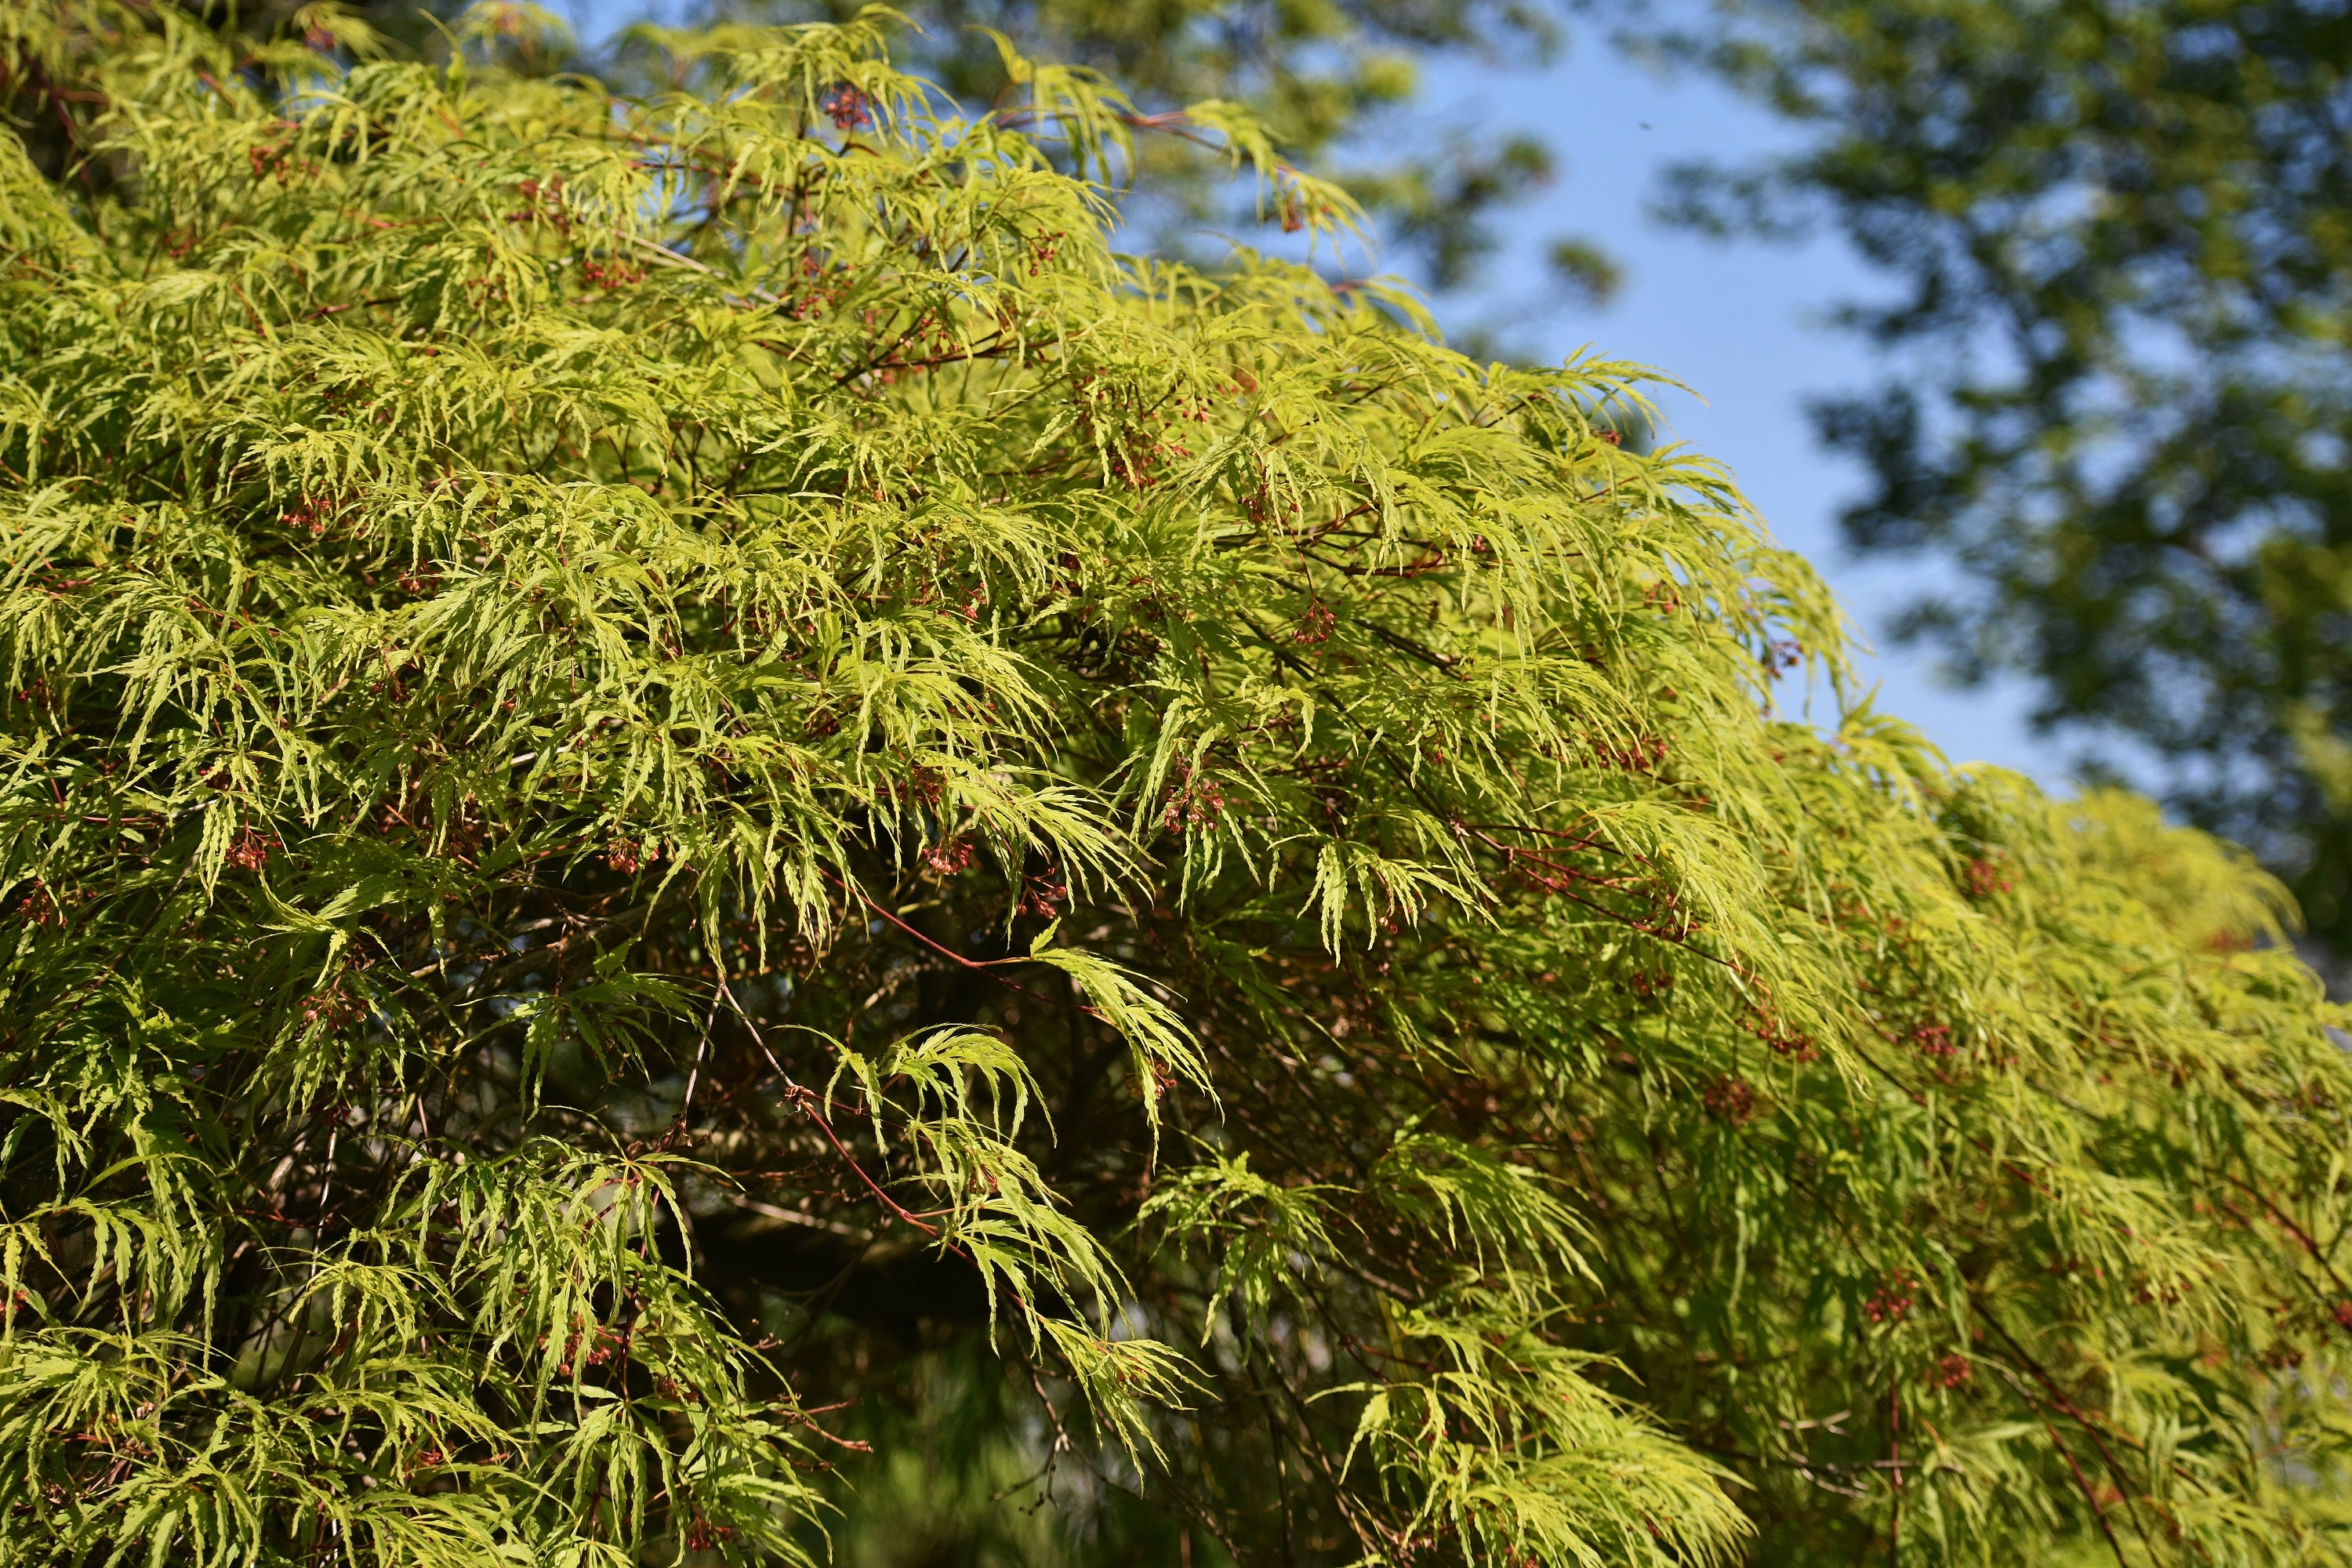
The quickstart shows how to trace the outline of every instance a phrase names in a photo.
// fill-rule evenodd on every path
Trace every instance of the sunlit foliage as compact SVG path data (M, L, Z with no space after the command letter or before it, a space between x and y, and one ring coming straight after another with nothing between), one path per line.
M887 24L639 37L665 92L635 100L531 68L540 17L480 10L440 63L380 58L366 30L322 7L263 39L149 3L1 8L12 89L60 129L55 167L0 147L0 656L6 667L0 818L0 1562L446 1565L888 1560L894 1521L1014 1560L1425 1563L2336 1561L2340 1552L2346 1065L2272 887L2233 853L2120 797L2059 805L2000 775L1958 776L1859 703L1835 719L1843 636L1819 587L1701 458L1619 447L1639 375L1595 359L1531 373L1458 357L1395 295L1242 251L1211 272L1115 254L1102 188L1135 119L1097 79L1008 58L1022 91L972 120L887 63ZM1240 110L1209 104L1173 127L1230 151L1269 221L1328 242L1348 201L1286 167Z

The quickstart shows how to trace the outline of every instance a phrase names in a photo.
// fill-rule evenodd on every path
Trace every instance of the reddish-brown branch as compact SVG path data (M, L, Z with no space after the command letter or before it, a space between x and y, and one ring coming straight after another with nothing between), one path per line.
M934 952L965 968L988 974L996 984L1045 1005L1075 1010L1102 1020L1101 1011L1088 1005L1074 1003L1041 994L992 972L1001 966L1028 963L1034 961L1018 956L992 960L975 960L958 953L927 935L868 897L861 888L827 876L855 897L869 910L911 936Z
M841 1141L828 1119L819 1108L822 1098L803 1085L788 1082L785 1091L787 1098L807 1116L835 1152L876 1198L898 1218L935 1238L940 1232L898 1203L865 1169Z
M2053 1445L2065 1458L2078 1487L2093 1509L2095 1520L2120 1568L2128 1568L2127 1560L2105 1514L2104 1507L2074 1457L2063 1442L2054 1424L2045 1423L2045 1428L2053 1439Z

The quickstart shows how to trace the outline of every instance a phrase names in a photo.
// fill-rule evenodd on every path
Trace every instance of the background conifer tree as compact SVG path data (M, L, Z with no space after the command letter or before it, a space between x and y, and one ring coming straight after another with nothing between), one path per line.
M540 68L562 48L524 8L471 12L442 64L393 58L352 14L312 5L266 34L162 4L11 2L0 13L11 89L41 118L0 148L0 1561L472 1565L876 1560L924 1544L965 1559L1283 1563L2334 1562L2343 1556L2346 1063L2315 982L2280 942L2284 899L2242 857L2119 795L2054 804L2012 778L1944 772L1900 726L1856 707L1809 723L1793 689L1837 694L1843 635L1804 565L1771 548L1718 469L1609 438L1640 374L1599 360L1521 371L1448 353L1399 295L1244 251L1207 269L1114 253L1103 181L1133 165L1133 117L1101 79L1006 54L1007 101L970 119L887 62L887 24L638 35L664 89L628 99ZM1268 219L1328 235L1349 200L1282 163L1255 121L1215 103L1173 123L1256 179Z

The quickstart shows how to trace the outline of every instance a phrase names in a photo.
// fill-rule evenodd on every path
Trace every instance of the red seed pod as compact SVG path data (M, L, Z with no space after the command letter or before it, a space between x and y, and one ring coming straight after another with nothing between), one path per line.
M1737 1075L1728 1075L1711 1083L1702 1094L1702 1102L1709 1114L1733 1126L1743 1125L1753 1118L1757 1110L1757 1096L1752 1086Z
M266 864L276 843L275 839L247 826L240 832L230 847L226 857L227 864L241 870L257 870Z
M837 131L847 132L862 129L870 121L873 100L859 89L850 83L837 83L826 90L818 106L828 117Z
M1045 871L1026 878L1021 900L1016 907L1016 913L1032 914L1049 919L1057 916L1070 896L1057 868L1050 868Z

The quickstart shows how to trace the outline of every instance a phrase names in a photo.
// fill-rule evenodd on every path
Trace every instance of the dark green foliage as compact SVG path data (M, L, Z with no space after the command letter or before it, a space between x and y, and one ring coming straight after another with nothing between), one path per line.
M1484 367L1433 344L1402 300L1240 251L1210 270L1114 254L1107 193L1064 172L1128 166L1131 115L1094 79L1009 58L1006 105L969 120L886 63L884 25L640 37L670 88L631 100L532 67L562 53L519 8L473 12L446 66L383 58L348 16L313 7L268 40L100 1L5 6L10 79L66 130L57 166L0 152L0 655L7 662L0 821L0 1562L482 1565L906 1561L1559 1564L1714 1562L2338 1562L2343 1550L2346 1065L2315 982L2281 943L2279 894L2238 855L2120 795L2058 805L2002 776L1952 776L1888 720L1801 722L1775 691L1842 678L1843 635L1803 564L1773 550L1717 468L1617 444L1640 410L1632 369ZM1176 124L1259 173L1268 217L1328 226L1347 198L1276 163L1257 121L1213 104Z
M1885 385L1822 406L1828 439L1868 466L1874 488L1846 522L1864 549L1947 554L1966 569L1969 587L1920 604L1908 623L1976 673L2018 668L2038 679L2042 718L2070 726L2100 753L2157 773L2189 813L2255 846L2289 877L2330 945L2352 944L2352 373L2345 326L2352 283L2352 21L2336 4L2108 0L1771 0L1723 9L1724 27L1686 43L1813 132L1807 150L1769 169L1689 173L1684 208L1712 225L1832 220L1902 286L1894 301L1856 310L1856 324L1900 354Z

